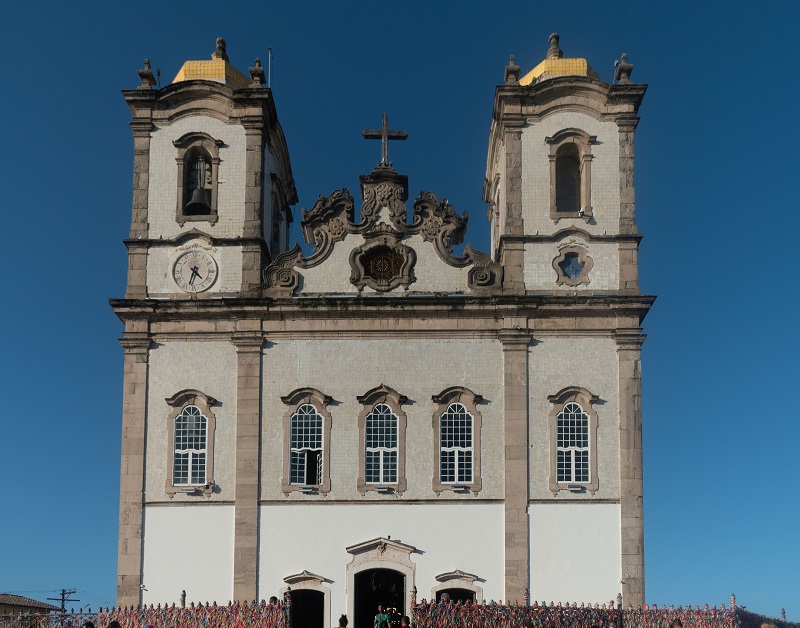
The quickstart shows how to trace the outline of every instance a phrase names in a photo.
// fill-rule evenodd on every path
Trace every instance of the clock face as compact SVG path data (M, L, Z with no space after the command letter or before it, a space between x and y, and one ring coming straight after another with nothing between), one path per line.
M173 278L179 288L187 292L201 292L207 290L213 285L218 273L217 262L208 252L200 250L192 250L181 254L176 260L173 267Z

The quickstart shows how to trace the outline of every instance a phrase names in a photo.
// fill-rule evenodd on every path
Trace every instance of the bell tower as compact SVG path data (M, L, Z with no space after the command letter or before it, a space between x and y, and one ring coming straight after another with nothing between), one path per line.
M130 255L126 299L173 299L260 295L262 269L278 254L286 250L291 219L290 205L298 202L287 147L277 115L271 90L265 86L265 72L257 58L247 77L230 64L224 39L219 38L210 60L186 61L170 85L158 88L148 59L139 73L140 87L122 92L133 114L134 158L133 214L129 238L125 242Z
M634 134L639 120L638 111L647 86L630 82L633 67L623 54L612 85L605 83L583 58L565 58L558 33L551 34L545 59L523 76L512 54L505 72L505 83L496 88L483 197L490 207L492 255L505 266L505 289L530 293L595 292L638 295L637 249L640 238L635 221L634 160Z
M558 362L576 346L583 355L595 347L601 356L591 365L584 363L564 367L562 395L570 391L604 389L605 416L595 424L606 431L605 446L596 457L607 470L597 492L593 483L568 485L567 474L552 466L549 496L532 483L530 496L539 501L517 504L528 509L531 544L529 583L532 597L551 593L559 563L536 545L535 535L566 528L571 518L558 515L570 499L588 508L595 506L594 497L602 495L620 507L608 529L607 543L619 550L620 559L607 562L603 574L618 574L624 601L635 605L644 603L644 547L642 462L641 347L645 338L640 325L655 297L640 295L637 257L640 238L635 220L634 135L639 120L638 111L648 86L631 82L632 67L623 53L611 84L605 83L583 58L565 57L558 33L552 33L544 60L524 75L512 55L505 69L504 83L496 88L483 197L489 205L492 257L504 267L504 291L541 303L538 317L543 323L545 310L556 319L533 330L538 343L531 352L530 370L544 369L544 374L531 378L527 395L534 400L557 367L536 367L546 361L548 347L563 346ZM562 448L568 440L541 421L542 411L519 416L532 422L529 437L533 447L543 443ZM527 581L520 567L506 575L521 590ZM564 399L548 392L554 413ZM600 468L587 471L584 478L603 476ZM593 383L602 372L611 378L606 384ZM507 544L507 556L517 549ZM516 519L507 522L506 534Z

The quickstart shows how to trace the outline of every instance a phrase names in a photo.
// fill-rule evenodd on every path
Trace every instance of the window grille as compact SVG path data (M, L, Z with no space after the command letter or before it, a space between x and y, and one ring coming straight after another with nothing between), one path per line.
M187 405L175 419L174 438L173 481L175 486L184 485L188 486L205 484L206 480L207 432L207 419L196 405Z
M590 481L589 464L589 416L578 403L570 402L557 414L557 482L565 482L586 483Z
M291 417L290 426L290 483L297 485L320 485L322 476L322 441L323 419L312 404L302 404Z
M372 484L395 484L398 480L398 417L391 410L387 404L382 403L376 405L373 409L365 418L365 482Z
M469 483L473 482L473 417L462 403L451 403L440 417L440 481L444 484Z

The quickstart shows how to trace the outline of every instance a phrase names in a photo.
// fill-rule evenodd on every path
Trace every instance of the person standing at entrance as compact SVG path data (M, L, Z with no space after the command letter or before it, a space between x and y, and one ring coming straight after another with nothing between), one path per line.
M374 628L391 628L391 618L390 614L385 611L383 603L379 603L377 608L379 612L375 615L374 622Z

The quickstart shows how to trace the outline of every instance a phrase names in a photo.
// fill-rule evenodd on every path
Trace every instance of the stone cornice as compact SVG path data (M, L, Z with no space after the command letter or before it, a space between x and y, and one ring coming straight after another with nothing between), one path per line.
M551 234L522 235L518 236L512 235L504 235L500 236L500 241L530 243L555 242L569 236L576 236L587 241L608 242L639 242L644 236L640 234L594 234L579 228L568 228L561 229Z
M384 295L369 297L351 295L292 298L281 299L250 297L225 297L217 299L189 300L143 299L110 299L109 304L121 318L171 319L177 314L190 320L209 318L239 320L246 318L280 318L290 315L302 318L335 318L380 317L389 312L398 317L435 316L437 312L445 312L441 316L448 319L455 311L458 316L495 317L533 315L539 316L557 314L570 317L582 313L616 315L645 315L657 297L646 295L631 295L566 293L555 294L479 296L471 295L423 295L411 297Z
M256 245L262 247L266 247L265 241L260 237L216 237L196 229L193 229L170 238L156 239L145 238L137 239L124 239L123 242L128 249L155 247L172 247L185 241L197 238L204 240L213 246Z

